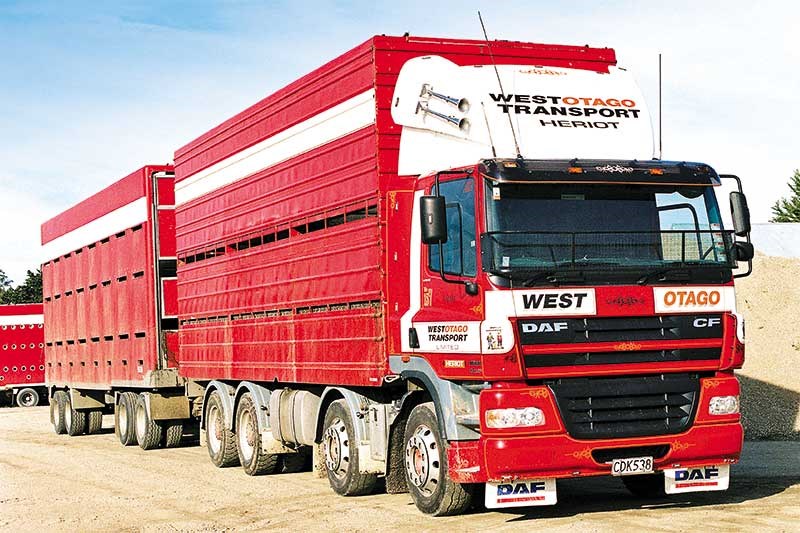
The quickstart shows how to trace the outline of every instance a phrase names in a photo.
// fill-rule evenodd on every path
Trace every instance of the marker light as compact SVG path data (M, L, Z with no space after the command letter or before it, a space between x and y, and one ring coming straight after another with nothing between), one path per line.
M517 427L532 427L544 425L545 421L543 410L533 407L519 408L495 409L486 411L486 427L499 429Z
M713 396L709 402L709 415L729 415L739 413L739 396Z
M568 167L568 173L573 174L583 173L583 168L579 167Z
M654 168L649 171L651 175L662 175L664 174L664 170L662 169Z

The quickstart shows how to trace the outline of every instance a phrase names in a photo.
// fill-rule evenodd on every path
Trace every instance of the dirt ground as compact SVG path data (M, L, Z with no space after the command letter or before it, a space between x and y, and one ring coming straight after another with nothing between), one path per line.
M616 478L560 481L558 505L552 507L490 512L482 509L461 517L431 518L420 514L406 495L375 494L357 498L335 496L326 481L309 472L252 478L237 468L218 470L210 464L205 448L191 444L179 449L143 451L137 447L123 448L112 433L113 418L106 416L104 434L75 437L53 434L46 406L31 409L7 408L0 410L0 531L206 531L237 530L350 531L517 530L535 527L558 531L643 531L736 530L795 531L800 521L800 442L747 442L742 464L734 467L731 487L727 492L684 495L667 500L647 501L631 497Z

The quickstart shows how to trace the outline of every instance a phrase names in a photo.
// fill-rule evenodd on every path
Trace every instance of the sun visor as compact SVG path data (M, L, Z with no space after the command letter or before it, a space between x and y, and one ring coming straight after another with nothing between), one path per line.
M398 173L403 175L418 174L475 163L480 159L494 157L492 144L498 157L517 157L512 125L522 157L540 159L651 159L654 154L653 132L649 114L641 92L631 74L613 66L605 73L574 69L512 65L501 65L497 67L504 91L500 90L495 70L491 65L459 66L437 55L410 59L401 69L395 88L391 109L393 120L402 127Z

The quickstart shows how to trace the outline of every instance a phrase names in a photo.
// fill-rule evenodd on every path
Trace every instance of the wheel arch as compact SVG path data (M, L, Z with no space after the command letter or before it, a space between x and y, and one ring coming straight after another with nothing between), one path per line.
M213 380L206 387L203 397L203 408L201 412L200 423L201 429L206 429L206 407L209 399L212 393L218 391L220 396L225 424L227 429L231 429L234 410L234 395L236 391L233 386L221 381Z

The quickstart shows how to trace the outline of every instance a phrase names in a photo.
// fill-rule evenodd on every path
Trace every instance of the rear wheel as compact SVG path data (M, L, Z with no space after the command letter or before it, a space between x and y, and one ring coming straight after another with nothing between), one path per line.
M95 434L100 432L102 428L102 424L103 414L101 410L92 410L87 413L87 427L86 434Z
M236 430L237 446L239 461L247 475L259 475L276 473L280 465L280 456L275 454L268 454L263 451L261 438L257 418L257 409L250 393L245 393L241 398L237 407L236 418Z
M137 394L130 392L124 392L119 395L117 403L115 406L115 432L120 442L124 446L129 446L137 443L135 428L135 408L137 400Z
M473 486L458 483L451 480L449 476L445 443L441 436L433 402L428 402L417 406L412 410L406 425L404 437L404 457L407 485L413 500L420 511L436 516L443 516L461 514L469 508L473 494Z
M54 430L56 434L65 434L66 430L64 422L66 405L68 399L65 391L57 391L53 394L53 398L50 404L51 419L53 424Z
M239 459L235 434L226 427L222 403L219 390L214 390L209 396L206 407L205 415L206 443L209 455L213 464L220 468L234 466L239 463Z
M164 443L164 447L169 448L173 448L179 446L181 442L183 434L183 421L168 421L163 423Z
M352 496L368 494L373 490L377 480L377 474L360 472L359 457L353 422L344 400L338 400L331 403L326 413L324 422L323 447L326 469L330 485L336 493L345 496Z
M64 423L67 434L71 436L76 436L85 433L87 424L86 423L86 411L80 411L73 408L70 397L68 394L67 396L64 413Z
M147 399L143 393L138 396L136 407L136 418L135 422L136 436L139 446L144 450L148 450L156 448L161 444L162 438L162 427L151 418L148 408Z
M30 388L24 388L18 392L16 398L16 402L19 407L33 407L39 404L39 396L38 392L34 389Z
M650 499L655 498L662 498L666 496L664 474L662 473L625 476L621 477L623 483L630 492L637 497Z

